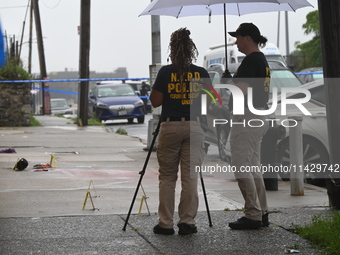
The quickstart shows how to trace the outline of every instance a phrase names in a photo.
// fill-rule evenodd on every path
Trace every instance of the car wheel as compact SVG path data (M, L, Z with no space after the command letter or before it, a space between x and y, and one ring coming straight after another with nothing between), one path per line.
M227 125L220 125L222 126L217 129L218 145L219 155L221 160L225 161L230 163L230 157L227 153L227 142L230 130L230 127Z
M128 119L128 124L132 124L134 119L135 118L128 118L127 121Z
M138 117L137 119L138 123L144 123L145 117L146 116L141 116L143 117Z
M320 164L329 164L329 156L327 151L325 147L317 140L307 136L303 136L303 163L304 167L311 169L313 165ZM287 138L281 142L278 147L278 158L280 163L284 166L290 166L290 155L289 142L289 138ZM304 174L307 182L311 184L323 186L325 182L324 173L322 172L318 173L317 171L313 172L309 172L306 170ZM290 174L288 171L287 173L280 171L279 175L283 181L290 181Z

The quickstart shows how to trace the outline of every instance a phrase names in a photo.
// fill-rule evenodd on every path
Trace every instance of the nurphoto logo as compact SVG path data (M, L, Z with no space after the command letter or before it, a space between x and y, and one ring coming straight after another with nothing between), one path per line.
M309 90L304 88L288 87L282 87L281 90L281 96L280 100L281 106L281 116L285 116L287 113L287 105L294 105L305 115L313 115L302 105L307 102L311 99L311 94ZM252 98L253 90L250 86L247 90L248 95L247 99L247 103L249 111L255 115L264 116L268 116L274 113L279 105L277 88L272 88L272 97L271 104L269 109L264 109L260 110L255 108L253 105ZM217 89L222 88L230 90L234 98L233 103L233 115L244 115L245 103L244 95L241 89L234 85L228 84L216 84L215 87ZM239 122L233 124L244 125L247 125L251 127L260 127L264 125L263 120L257 119L253 119L248 121L248 123L243 122ZM202 94L201 115L207 115L207 103L206 94ZM281 120L281 124L285 127L293 127L297 125L297 121L290 119ZM226 119L213 119L213 126L224 124L226 124L230 121ZM275 121L277 121L280 119L274 119L270 118L265 120L269 122L270 127L271 126L275 125ZM289 98L289 93L300 94L299 98ZM257 123L256 125L251 123ZM229 123L231 125L234 123Z

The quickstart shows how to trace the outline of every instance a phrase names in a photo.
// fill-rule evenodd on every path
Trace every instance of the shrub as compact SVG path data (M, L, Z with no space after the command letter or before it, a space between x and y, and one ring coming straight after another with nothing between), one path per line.
M22 66L18 65L14 59L9 59L1 69L0 67L0 77L4 80L27 80L31 78L30 74L25 70Z

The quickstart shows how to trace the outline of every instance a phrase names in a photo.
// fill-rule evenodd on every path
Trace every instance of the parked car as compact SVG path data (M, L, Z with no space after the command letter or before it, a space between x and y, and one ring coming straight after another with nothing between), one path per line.
M118 119L127 119L129 123L132 123L134 118L137 118L138 123L144 123L145 115L145 110L143 101L139 97L134 90L130 85L121 83L119 84L106 84L96 86L90 91L89 96L89 113L92 117L93 115L101 121L111 120Z
M146 109L146 113L151 113L152 109L151 104L151 102L149 98L151 91L151 87L148 80L122 80L124 81L118 80L114 80L116 81L103 81L95 83L98 85L111 84L122 84L120 83L128 84L133 88L137 95L141 97L141 98L144 103Z
M73 114L73 110L70 108L73 106L69 105L68 106L67 100L64 98L52 98L54 99L50 99L51 111L52 114L58 115Z
M323 68L321 67L313 67L311 68L307 68L302 70L298 73L298 77L301 81L303 84L317 80L323 78Z
M208 106L207 115L208 129L206 133L205 144L206 142L206 151L208 151L208 148L211 143L218 145L220 159L224 161L230 162L230 151L228 141L227 143L230 130L230 126L227 124L216 125L216 127L213 127L213 119L225 119L229 122L230 118L230 114L228 105L231 92L226 89L218 89L217 91L220 96L222 100L222 105L220 104L215 105L213 102ZM274 87L278 88L278 93L282 87L300 87L302 84L296 75L287 67L280 62L276 61L268 61L271 71L271 78L270 93ZM213 87L217 84L219 84L223 71L223 65L212 65L208 70L210 77L212 81ZM236 71L239 64L231 64L228 68L231 73L234 73Z
M303 115L302 127L303 143L303 164L308 167L312 165L317 166L317 164L329 164L330 161L329 156L329 148L327 127L326 104L324 81L322 78L315 81L301 86L301 88L308 89L311 94L311 98L309 102L302 104L312 115L305 115L294 105L287 105L287 113L285 116L281 116L278 109L275 117L281 121L289 116ZM278 143L278 158L282 165L290 165L289 133L289 128L286 128L287 136ZM309 172L305 171L305 175L306 181L313 184L320 184L324 183L324 178L327 173ZM297 93L293 94L289 94L288 98L298 98L305 97L304 93ZM284 180L289 180L289 173L280 172L280 177ZM277 109L281 108L279 103Z

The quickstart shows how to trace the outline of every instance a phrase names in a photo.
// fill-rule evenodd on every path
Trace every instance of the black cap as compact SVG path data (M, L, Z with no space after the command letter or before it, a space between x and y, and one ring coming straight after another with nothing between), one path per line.
M236 37L237 35L246 36L248 35L249 36L254 40L258 40L259 39L261 35L259 29L252 23L243 23L239 25L239 26L235 32L228 32L232 37Z

